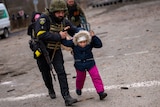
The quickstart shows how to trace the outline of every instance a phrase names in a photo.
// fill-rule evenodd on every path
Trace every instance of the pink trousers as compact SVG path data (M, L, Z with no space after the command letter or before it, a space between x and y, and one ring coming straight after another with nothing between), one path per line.
M104 92L104 86L102 80L100 76L97 68L96 65L94 66L88 71L89 73L95 88L97 92L97 93ZM83 88L86 77L86 71L82 71L76 70L77 74L76 79L76 89L81 90Z

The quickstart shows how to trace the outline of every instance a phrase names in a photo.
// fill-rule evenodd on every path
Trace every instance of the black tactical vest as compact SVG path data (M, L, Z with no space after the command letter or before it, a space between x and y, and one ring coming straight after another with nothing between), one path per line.
M51 22L50 27L50 32L55 33L59 33L61 30L62 32L65 27L65 20L63 20L60 24L54 23L52 21L50 17L49 16L50 20L50 24ZM48 41L47 48L52 49L60 49L61 47L61 43L59 42Z

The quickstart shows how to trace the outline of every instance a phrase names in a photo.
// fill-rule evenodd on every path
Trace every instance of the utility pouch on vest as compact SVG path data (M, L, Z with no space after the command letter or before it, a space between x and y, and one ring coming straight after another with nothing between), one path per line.
M32 51L34 51L34 45L32 40L29 40L29 46Z
M40 48L38 48L35 52L35 56L38 57L42 54Z
M38 49L34 51L34 58L36 59L41 56L42 53L40 48L38 48Z
M29 40L29 44L30 48L33 52L33 55L36 60L42 53L40 48L39 47L38 41L37 43L35 40Z

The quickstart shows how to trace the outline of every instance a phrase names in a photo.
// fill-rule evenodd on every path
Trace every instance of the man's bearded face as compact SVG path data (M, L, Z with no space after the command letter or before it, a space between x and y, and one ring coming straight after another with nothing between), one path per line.
M55 11L55 16L58 20L59 18L59 21L63 20L64 16L65 16L65 12L63 11L57 11L56 13Z

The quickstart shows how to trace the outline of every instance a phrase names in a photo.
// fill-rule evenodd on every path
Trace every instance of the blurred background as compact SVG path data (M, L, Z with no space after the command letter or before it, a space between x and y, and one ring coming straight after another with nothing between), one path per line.
M42 12L46 9L44 8L48 8L51 0L0 0L1 3L4 3L8 11L10 17L11 25L11 30L18 29L20 28L27 27L30 22L32 13L34 11ZM87 7L88 1L91 1L89 0L76 0L78 3L82 4L86 4L86 6L84 6L82 7ZM84 2L85 2L85 3L81 3ZM87 2L87 4L86 3Z
M48 8L51 0L0 0L1 3L4 3L8 11L10 17L11 25L11 30L27 27L29 25L31 18L32 12L35 11L42 12L46 9L44 8ZM109 5L112 4L116 4L131 1L149 1L147 0L74 0L78 3L79 3L82 8L83 9L85 10L87 8L96 8Z

